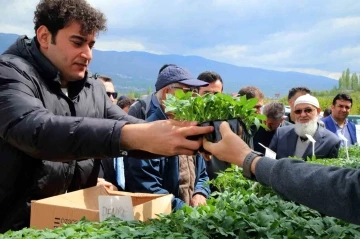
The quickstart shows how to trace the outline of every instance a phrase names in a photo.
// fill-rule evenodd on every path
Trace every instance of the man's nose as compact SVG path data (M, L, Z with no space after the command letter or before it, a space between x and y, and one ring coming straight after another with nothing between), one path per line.
M82 53L81 52L81 57L85 58L87 61L91 61L92 57L92 50L89 46L85 46Z
M305 110L303 110L300 115L301 116L305 116L306 118L307 114L305 111Z

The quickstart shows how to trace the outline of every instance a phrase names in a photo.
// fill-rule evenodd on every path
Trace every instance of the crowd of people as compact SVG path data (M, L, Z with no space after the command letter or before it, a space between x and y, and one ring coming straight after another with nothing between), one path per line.
M318 101L305 86L290 89L288 98L291 111L286 117L283 104L274 101L264 106L264 95L259 88L252 86L241 88L237 94L259 99L253 111L266 114L265 129L249 129L255 134L249 146L232 131L227 123L223 122L220 127L222 141L212 143L201 137L193 137L213 132L213 127L197 126L197 122L180 122L173 120L171 112L165 113L163 102L167 94L174 94L175 89L202 95L222 92L224 82L220 75L212 71L205 71L196 78L187 70L174 64L166 64L160 69L155 86L155 92L144 99L133 102L127 98L118 96L111 79L105 76L90 73L88 69L97 35L106 29L106 19L103 13L93 7L84 0L41 0L37 6L34 17L35 37L31 39L22 35L0 57L0 187L0 233L10 229L17 230L30 225L30 201L53 196L101 184L113 189L134 192L169 193L174 195L172 206L176 210L186 204L193 206L204 204L211 193L207 181L232 163L242 167L245 177L271 187L278 193L286 198L309 206L325 214L360 224L360 170L330 167L308 164L302 160L289 159L294 156L305 160L309 157L324 158L337 156L340 147L357 143L355 125L346 119L352 107L352 98L346 94L338 94L333 101L330 115L319 120L320 105ZM260 143L276 152L277 159L262 156ZM197 153L201 146L212 155ZM313 138L316 142L312 151Z

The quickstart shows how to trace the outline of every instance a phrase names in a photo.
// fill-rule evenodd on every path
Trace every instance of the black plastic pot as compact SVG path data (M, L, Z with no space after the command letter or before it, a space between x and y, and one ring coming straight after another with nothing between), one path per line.
M219 142L222 139L219 127L220 127L220 125L223 121L227 121L229 124L231 129L234 133L238 135L249 145L250 141L251 135L250 131L247 129L245 123L240 119L231 119L227 120L221 120L209 121L198 124L201 126L213 126L215 130L211 133L207 134L205 134L205 138L209 141L213 143ZM198 135L189 137L187 138L193 140L198 140L203 135ZM199 148L199 152L209 153L202 146Z
M247 143L249 143L251 135L244 122L240 119L230 119L226 120L220 120L204 122L199 125L204 126L213 126L215 130L211 133L205 135L205 138L209 141L215 143L221 140L222 139L220 131L220 125L223 121L227 121L231 129L234 133L238 135Z

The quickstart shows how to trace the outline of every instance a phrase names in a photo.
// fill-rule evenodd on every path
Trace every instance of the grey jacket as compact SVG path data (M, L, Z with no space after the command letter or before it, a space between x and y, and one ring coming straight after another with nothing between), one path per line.
M261 184L272 187L275 192L288 199L310 207L326 215L336 217L355 224L360 224L360 169L354 169L334 167L311 164L299 160L287 159L274 160L269 158L263 157L258 162L256 166L255 173L257 179Z
M290 157L294 156L298 136L295 131L294 125L288 125L290 126L279 127L276 132L269 146L270 149L277 153L277 159L281 158ZM317 131L313 137L316 141L315 146L315 152L316 158L337 158L340 145L340 141L335 134L326 129L322 127L318 127ZM309 144L302 157L305 161L307 157L312 157L312 144Z

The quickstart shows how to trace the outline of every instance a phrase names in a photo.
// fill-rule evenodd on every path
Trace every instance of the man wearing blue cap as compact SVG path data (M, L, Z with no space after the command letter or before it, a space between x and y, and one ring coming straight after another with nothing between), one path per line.
M124 158L125 176L125 190L133 192L141 192L163 194L167 194L171 193L175 197L172 202L172 207L175 211L180 208L185 204L192 206L197 206L201 204L206 204L206 199L210 193L209 187L205 182L209 180L206 170L205 162L201 154L193 156L178 155L169 157L162 157L157 159L147 160L134 160L130 157ZM199 87L206 86L209 84L195 78L186 70L175 65L165 65L160 71L156 84L156 91L155 95L158 102L159 106L151 116L146 120L149 122L171 118L172 115L164 112L164 108L163 101L167 94L173 94L179 89L185 92L191 91L195 93L199 93Z
M137 100L135 103L130 106L128 113L130 115L140 119L146 119L160 107L159 101L163 98L161 91L166 88L172 84L177 82L191 87L184 87L190 90L204 86L208 86L209 83L199 80L195 78L185 69L178 66L174 64L165 64L160 68L157 80L155 84L155 88L156 92L142 99ZM178 87L173 85L170 87Z

